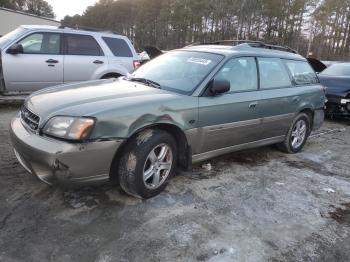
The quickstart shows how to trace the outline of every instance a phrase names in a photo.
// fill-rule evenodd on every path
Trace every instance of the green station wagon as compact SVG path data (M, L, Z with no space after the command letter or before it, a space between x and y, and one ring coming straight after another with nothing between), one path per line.
M116 79L64 85L41 90L28 97L19 114L11 123L11 134L16 156L25 169L48 184L79 185L95 184L108 181L119 184L128 194L147 199L158 194L165 188L167 182L175 173L177 169L189 169L191 164L234 151L278 143L279 148L288 153L297 153L303 148L311 131L320 127L324 120L325 91L307 60L290 49L256 42L248 42L235 45L226 41L224 44L198 45L168 52L144 65L130 75Z

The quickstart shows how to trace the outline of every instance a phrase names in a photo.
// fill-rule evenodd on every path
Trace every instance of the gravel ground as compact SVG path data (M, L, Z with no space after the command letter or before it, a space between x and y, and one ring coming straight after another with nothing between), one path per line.
M152 199L144 201L127 196L119 188L108 185L98 187L67 190L47 186L25 171L16 161L9 139L8 126L11 118L16 114L17 108L1 107L0 115L0 261L136 261L350 261L350 126L346 121L326 122L323 128L313 135L302 153L294 155L285 155L271 146L227 155L210 161L213 170L208 171L200 166L195 166L193 171L180 174L172 180L165 192Z

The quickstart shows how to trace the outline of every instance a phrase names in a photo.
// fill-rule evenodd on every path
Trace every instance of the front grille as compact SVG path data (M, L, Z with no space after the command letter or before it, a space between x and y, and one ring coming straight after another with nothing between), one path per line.
M28 109L24 106L23 106L21 110L21 118L23 122L27 125L33 130L37 130L39 125L40 119L40 117L35 114Z

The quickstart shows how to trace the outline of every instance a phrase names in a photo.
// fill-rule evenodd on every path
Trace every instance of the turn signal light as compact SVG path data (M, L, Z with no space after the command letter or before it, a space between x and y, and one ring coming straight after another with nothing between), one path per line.
M140 67L141 65L140 61L133 61L133 65L134 69L136 69Z

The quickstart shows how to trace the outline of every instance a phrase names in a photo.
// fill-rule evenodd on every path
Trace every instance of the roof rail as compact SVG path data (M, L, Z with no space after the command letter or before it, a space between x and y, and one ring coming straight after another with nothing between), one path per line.
M58 29L73 29L73 28L62 25L58 26Z
M62 25L57 28L62 29L64 29L79 30L95 32L101 32L105 33L118 34L117 32L109 31L111 30L106 30L101 28L97 28L85 26L80 26L76 25L75 28L70 27Z
M218 40L218 41L199 43L195 43L190 46L197 45L228 45L237 46L243 44L249 45L251 47L258 48L262 48L276 50L288 52L296 54L298 53L297 51L287 46L283 46L270 44L267 44L261 41L245 40Z

